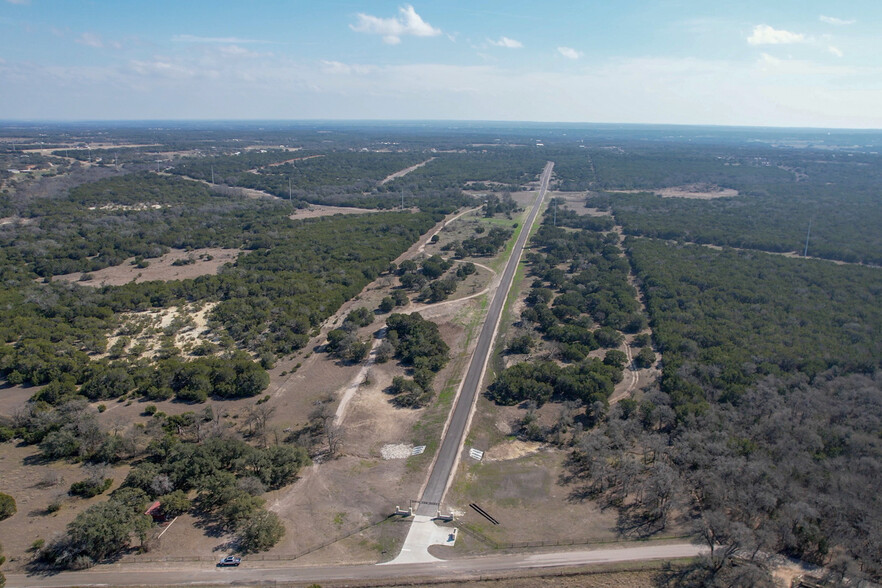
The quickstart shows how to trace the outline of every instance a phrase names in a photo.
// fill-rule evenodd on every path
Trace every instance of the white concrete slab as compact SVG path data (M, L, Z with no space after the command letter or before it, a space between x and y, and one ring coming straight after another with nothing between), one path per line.
M429 545L441 545L454 546L458 530L454 527L445 527L437 525L430 516L416 515L413 520L399 555L394 559L379 565L414 563L427 563L437 561L444 561L429 554L428 549Z

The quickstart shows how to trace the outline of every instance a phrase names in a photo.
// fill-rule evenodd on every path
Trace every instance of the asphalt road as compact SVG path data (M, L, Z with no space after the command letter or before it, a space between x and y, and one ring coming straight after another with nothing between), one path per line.
M441 445L415 514L431 516L435 515L441 503L459 454L473 405L482 380L503 307L508 294L525 244L546 194L554 163L549 161L541 174L539 194L514 246L498 287L488 310L481 332Z
M240 568L218 568L208 564L188 564L192 567L153 569L128 569L132 566L42 575L7 574L7 586L12 587L118 586L221 585L233 585L308 582L337 582L351 580L374 580L430 577L434 578L459 579L522 570L580 566L595 564L694 557L708 548L690 544L668 544L548 553L496 555L425 563L389 565L345 565L314 567L268 566L262 562L250 565L245 558Z

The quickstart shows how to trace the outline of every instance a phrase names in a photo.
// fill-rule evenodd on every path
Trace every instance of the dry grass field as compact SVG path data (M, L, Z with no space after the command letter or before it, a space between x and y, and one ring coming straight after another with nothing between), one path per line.
M131 258L122 264L86 274L79 272L56 276L52 279L77 283L81 285L94 287L117 286L133 282L138 283L157 280L166 281L190 279L209 274L215 274L224 264L234 262L241 251L237 249L204 248L187 251L181 250L173 250L158 258L144 260L148 263L147 267L140 268L135 265L135 259ZM180 265L174 265L176 261Z

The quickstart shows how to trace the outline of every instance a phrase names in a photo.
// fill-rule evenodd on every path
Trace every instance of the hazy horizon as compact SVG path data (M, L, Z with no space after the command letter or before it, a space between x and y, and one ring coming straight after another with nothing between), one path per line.
M106 1L0 0L0 111L7 120L71 121L188 120L503 121L512 122L865 129L882 129L882 41L877 33L882 5L861 0L842 6L816 0L785 7L755 0L715 7L693 0L674 3L641 1L604 5L559 0L540 5L518 0L484 2L478 7L462 0L431 3L380 0L315 3L273 0L251 3L156 0L148 8Z

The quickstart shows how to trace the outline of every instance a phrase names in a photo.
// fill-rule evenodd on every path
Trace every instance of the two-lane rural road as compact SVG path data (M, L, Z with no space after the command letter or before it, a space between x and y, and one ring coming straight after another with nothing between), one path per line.
M218 568L207 564L180 564L180 568L144 569L130 569L135 566L116 567L110 566L91 570L40 575L7 574L8 587L21 587L108 586L229 585L324 582L340 582L344 581L427 578L461 579L524 570L579 566L596 564L694 557L708 548L690 544L645 545L626 547L548 553L495 555L433 562L379 566L373 565L344 565L313 567L293 567L281 562L275 566L254 563L253 567L245 562L241 568Z
M464 379L438 453L415 514L430 516L435 515L440 506L460 451L471 413L484 373L503 308L506 300L525 244L545 197L552 172L554 163L548 161L541 175L539 194L514 246L488 311L473 355Z

